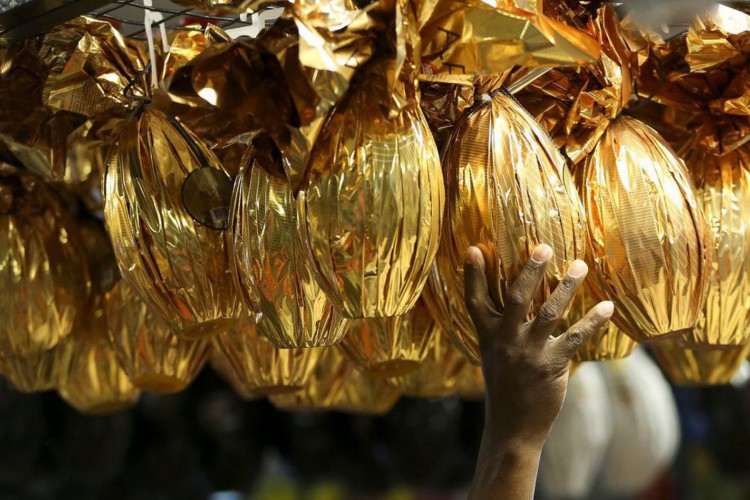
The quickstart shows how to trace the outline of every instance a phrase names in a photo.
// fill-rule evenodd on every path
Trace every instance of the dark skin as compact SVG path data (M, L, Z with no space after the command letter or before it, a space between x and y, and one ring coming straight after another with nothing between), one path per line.
M469 498L473 500L521 500L533 498L540 456L544 444L563 404L567 387L570 362L575 352L609 320L614 310L612 302L606 301L598 304L580 321L559 336L555 336L563 315L586 276L588 269L583 261L573 262L564 278L532 321L525 321L531 302L541 284L553 250L548 245L540 245L534 249L530 260L507 294L504 313L500 313L488 287L488 273L481 250L472 246L467 251L464 266L466 304L477 332L486 387L486 411L485 426L475 474Z

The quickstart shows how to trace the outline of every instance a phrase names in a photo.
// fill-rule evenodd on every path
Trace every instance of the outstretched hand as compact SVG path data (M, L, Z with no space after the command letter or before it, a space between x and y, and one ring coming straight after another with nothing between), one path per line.
M530 305L543 280L553 250L546 244L535 248L529 261L506 295L502 314L490 294L483 255L477 247L469 247L464 266L465 301L477 333L486 388L486 413L485 428L471 498L478 499L532 499L540 453L564 401L571 359L577 350L609 320L614 310L612 302L600 302L581 320L559 336L555 336L561 321L575 294L585 279L588 269L583 261L577 260L572 263L566 276L543 305L534 319L526 321Z

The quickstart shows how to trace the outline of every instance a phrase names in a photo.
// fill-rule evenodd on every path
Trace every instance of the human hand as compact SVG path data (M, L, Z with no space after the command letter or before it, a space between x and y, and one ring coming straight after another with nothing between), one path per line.
M570 361L576 351L608 321L615 309L611 301L600 302L581 320L558 337L554 336L564 314L589 270L583 261L577 260L572 263L566 275L532 321L526 321L530 305L542 282L553 250L547 244L535 248L527 265L508 291L502 314L490 294L483 255L477 247L469 247L464 263L465 301L478 335L482 368L486 387L486 410L485 429L471 498L532 498L541 449L562 406L567 386Z

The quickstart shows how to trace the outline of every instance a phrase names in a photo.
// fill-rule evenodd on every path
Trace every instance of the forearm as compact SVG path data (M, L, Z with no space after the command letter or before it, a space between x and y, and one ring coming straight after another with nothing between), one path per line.
M483 435L474 478L469 498L471 500L529 500L533 498L539 462L544 439L535 440L521 439L514 436L506 436L487 427Z

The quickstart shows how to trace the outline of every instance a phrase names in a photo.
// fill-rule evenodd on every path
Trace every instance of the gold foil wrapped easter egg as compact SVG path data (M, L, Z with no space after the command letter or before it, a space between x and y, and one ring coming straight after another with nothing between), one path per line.
M297 209L290 185L286 178L269 175L269 168L281 168L278 152L267 140L263 142L270 147L265 155L260 151L253 152L246 160L246 164L236 179L230 212L231 253L234 257L232 271L239 290L248 308L255 312L258 330L279 348L294 348L326 346L339 342L347 331L350 321L338 314L314 278L305 257L297 228Z
M450 140L444 156L447 199L446 218L438 261L439 268L449 290L448 299L455 316L468 318L464 303L463 270L464 254L469 246L476 245L483 249L488 260L486 264L496 277L496 282L489 284L501 309L504 294L522 269L534 247L541 243L549 244L554 251L544 284L530 309L533 315L567 271L569 264L575 259L584 257L586 239L584 214L573 180L563 158L548 135L514 99L499 90L481 97L481 103L459 121ZM456 337L455 342L472 362L478 363L479 358L476 334L473 329L459 328L452 330Z
M135 386L145 391L163 393L172 393L182 391L196 378L206 361L210 347L209 340L187 340L179 338L169 327L165 321L151 311L127 282L121 279L105 296L104 302L107 331L119 362Z
M418 303L413 310L401 316L355 320L341 345L347 356L369 376L380 378L394 377L407 374L416 370L427 356L432 339L439 331L439 326L422 303Z
M573 359L578 362L591 361L605 361L624 358L631 354L638 343L617 327L613 322L609 321L596 332L576 353ZM593 297L586 281L574 298L570 308L566 322L566 327L570 327L580 320L598 303Z
M81 236L75 222L60 197L48 187L35 174L0 163L0 283L3 289L0 304L0 354L4 357L21 361L27 354L42 353L55 347L70 333L78 311L84 306L89 285L89 274Z
M654 352L662 368L673 383L680 385L717 385L728 384L732 379L750 352L750 344L731 348L705 349L693 349L686 347L677 339L668 339L654 343Z
M437 328L431 339L427 356L415 371L401 376L389 379L389 382L400 389L404 395L414 397L434 398L452 395L461 373L468 360L455 348L442 330Z
M67 365L67 350L60 344L54 348L38 351L27 352L21 355L0 356L0 374L10 382L17 391L28 393L45 391L54 389L59 385L62 371Z
M692 347L735 346L747 344L750 340L750 223L748 217L750 209L750 150L746 145L722 156L717 156L693 150L684 157L692 178L697 200L702 206L711 231L712 269L706 304L696 326L685 335L683 340Z
M138 119L129 120L109 155L105 177L105 220L122 274L149 306L186 338L207 337L228 329L234 324L240 309L240 299L234 288L229 270L230 258L225 238L231 189L231 180L215 157L197 137L175 120L156 110L147 108Z
M259 332L253 319L247 314L243 314L235 327L214 337L213 342L212 364L220 365L219 371L226 374L229 382L239 387L238 392L243 395L264 395L295 392L304 388L309 381L322 352L322 348L288 349L278 349L264 336Z
M375 93L371 95L366 84L352 89L333 111L313 150L307 181L299 195L300 224L303 243L308 245L316 279L338 310L348 318L366 318L396 316L409 312L420 295L437 251L444 203L444 190L438 152L423 114L414 96L407 101L395 117L389 117Z
M702 211L696 201L684 165L655 131L641 122L623 115L609 126L584 164L582 196L587 213L592 250L589 261L592 289L597 299L612 300L615 304L613 322L638 342L683 333L695 326L706 299L711 271L710 232Z
M278 408L300 410L336 410L354 413L373 414L382 414L389 411L400 395L398 390L389 386L386 382L368 377L347 360L339 346L324 349L311 380L304 389L294 393L273 395L268 398Z
M126 373L119 364L114 350L107 335L107 326L102 298L95 295L90 302L90 307L85 314L80 314L70 337L64 341L64 349L68 350L68 364L63 370L58 391L61 397L69 404L81 412L91 414L107 414L119 411L135 403L140 396L140 392L131 382Z

